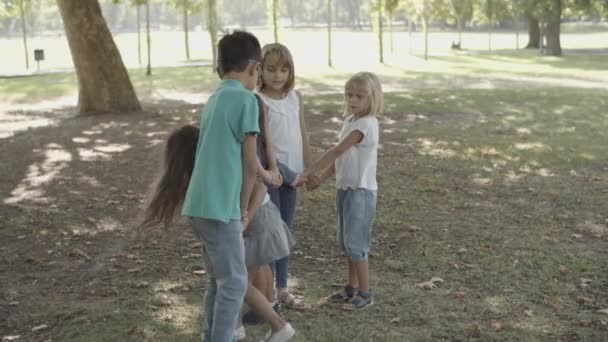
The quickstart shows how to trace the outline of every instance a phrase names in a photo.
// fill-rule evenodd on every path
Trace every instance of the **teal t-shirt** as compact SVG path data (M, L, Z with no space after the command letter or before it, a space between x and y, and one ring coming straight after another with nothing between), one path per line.
M185 200L182 209L182 215L192 217L198 217L227 222L231 220L240 220L240 196L242 181L242 144L247 133L259 134L259 126L258 121L259 113L257 101L253 93L245 88L240 82L233 80L223 80L214 94L210 97L201 114L201 122L194 169L189 184Z

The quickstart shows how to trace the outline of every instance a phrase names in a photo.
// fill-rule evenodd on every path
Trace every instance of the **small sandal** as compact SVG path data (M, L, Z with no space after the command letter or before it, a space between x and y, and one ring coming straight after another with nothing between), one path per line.
M352 299L349 303L344 304L344 309L354 311L358 310L362 310L371 306L374 304L372 291L367 292L357 291L356 295Z
M328 295L328 300L333 303L344 303L350 301L357 292L357 289L349 285L345 285L345 287L341 290L334 293L329 296Z
M287 292L286 293L280 294L278 297L278 302L283 306L290 309L300 310L304 310L306 309L306 305L303 300L298 298L292 294Z

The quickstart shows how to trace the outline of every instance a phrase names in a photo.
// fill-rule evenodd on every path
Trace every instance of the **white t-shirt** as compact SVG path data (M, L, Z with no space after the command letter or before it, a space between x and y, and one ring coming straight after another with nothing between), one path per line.
M376 172L377 166L377 151L379 143L379 126L377 118L369 115L358 119L351 115L345 119L342 129L339 135L340 142L344 139L352 132L356 130L361 132L364 136L361 141L350 148L341 156L335 161L336 177L336 187L339 189L358 189L377 190Z
M300 103L299 98L295 90L291 90L285 98L277 100L260 93L260 96L269 109L268 115L269 119L269 129L271 133L272 140L272 144L276 152L277 159L296 173L301 173L304 171L303 150L303 143L300 126Z

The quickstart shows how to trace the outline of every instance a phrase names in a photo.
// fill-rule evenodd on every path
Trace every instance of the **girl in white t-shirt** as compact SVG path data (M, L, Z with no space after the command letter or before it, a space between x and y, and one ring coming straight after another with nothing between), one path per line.
M344 304L344 309L359 310L373 305L372 293L369 287L369 272L368 257L371 246L371 232L376 209L377 187L376 177L377 159L377 152L379 141L379 127L377 117L383 110L383 95L380 81L375 74L367 72L359 72L347 81L345 87L344 110L345 119L339 137L339 143L324 154L305 175L308 181L307 188L314 189L323 181L335 174L337 191L337 240L340 247L347 256L348 282L343 289L329 296L330 301ZM314 174L318 171L323 171L319 176Z

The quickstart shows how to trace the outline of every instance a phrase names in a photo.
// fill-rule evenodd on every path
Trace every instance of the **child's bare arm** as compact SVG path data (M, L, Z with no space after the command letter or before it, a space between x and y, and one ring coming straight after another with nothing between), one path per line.
M312 156L309 143L309 139L306 124L304 117L304 111L303 96L298 90L297 93L300 105L299 112L300 127L302 139L304 167L306 169L310 167L312 163Z
M267 190L266 186L261 182L256 182L254 186L248 203L247 224L244 228L246 230L251 222L252 222L255 216L257 211L261 206L263 202L265 195L266 197Z
M341 141L337 145L325 152L321 158L306 172L307 175L316 173L321 170L325 170L331 166L335 161L339 157L350 148L360 142L364 137L363 133L357 130L354 130L345 138Z
M256 150L257 149L256 140L256 136L252 134L247 134L242 145L242 156L243 170L241 196L241 220L247 217L249 200L256 180L258 161Z
M277 170L278 168L276 162L276 156L274 148L272 144L272 133L269 128L268 108L264 105L264 123L263 121L265 136L265 142L266 140L265 149L266 158L268 165L268 170Z

